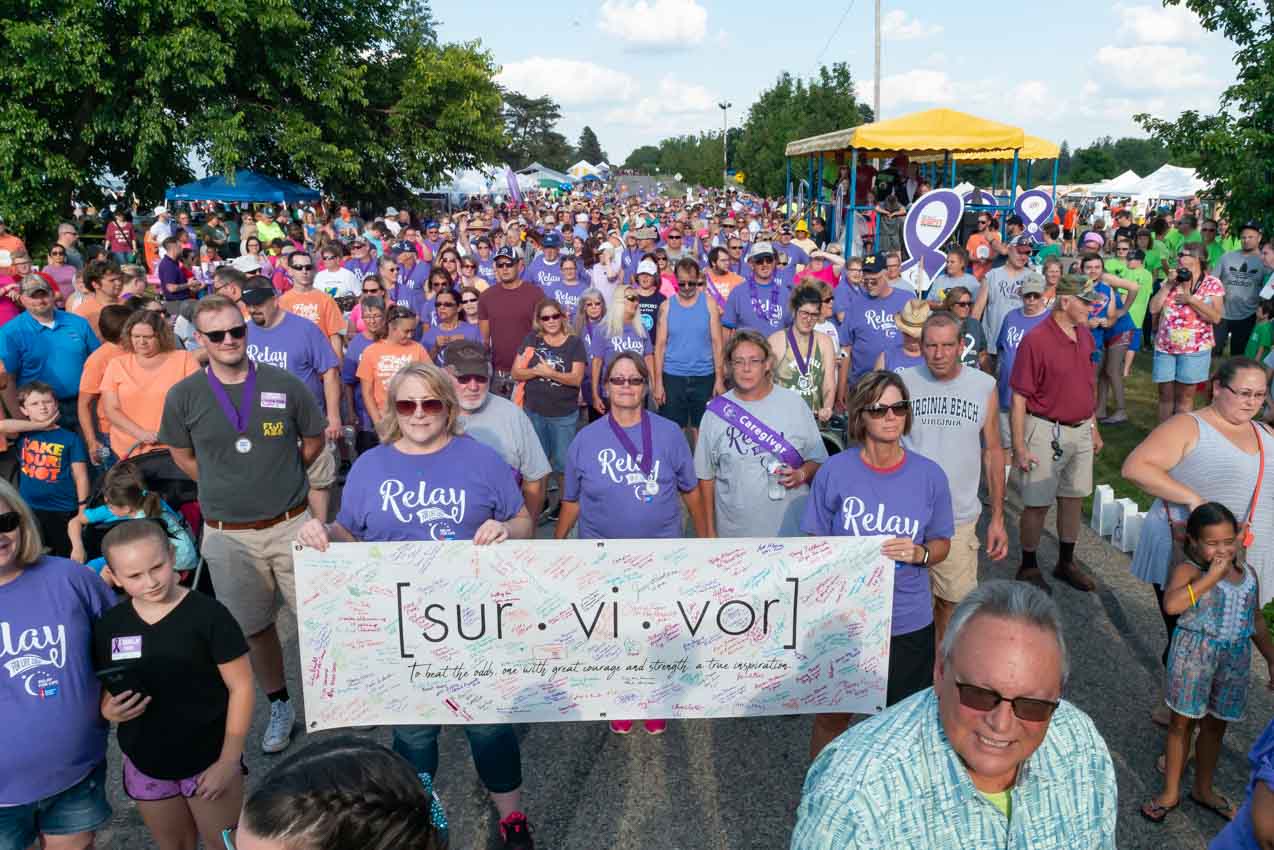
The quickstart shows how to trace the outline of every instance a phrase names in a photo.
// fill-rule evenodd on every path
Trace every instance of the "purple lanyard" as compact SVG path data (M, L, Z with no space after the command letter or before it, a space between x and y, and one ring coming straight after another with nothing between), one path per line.
M243 385L243 398L241 408L237 409L230 400L223 384L215 375L209 366L205 371L212 392L218 404L237 433L243 434L247 431L251 402L255 394L256 373L255 364L249 359L248 373Z
M717 303L720 309L724 311L726 305L726 301L721 295L719 291L713 283L709 274L705 273L705 281L707 290Z
M637 447L614 418L613 413L607 414L607 420L613 433L630 458L636 460L642 473L648 477L653 466L652 443L652 429L649 417L645 410L641 410L641 426L642 452L638 454Z
M790 326L786 331L786 336L789 347L792 351L798 371L803 375L808 375L809 371L809 361L812 360L813 349L815 344L814 334L811 333L808 347L805 356L802 356L792 329Z
M778 303L779 293L779 286L777 282L770 283L772 289L769 296L766 311L762 312L757 294L757 287L754 279L749 279L749 292L752 308L757 317L763 320L770 326L776 326L771 316L772 311Z

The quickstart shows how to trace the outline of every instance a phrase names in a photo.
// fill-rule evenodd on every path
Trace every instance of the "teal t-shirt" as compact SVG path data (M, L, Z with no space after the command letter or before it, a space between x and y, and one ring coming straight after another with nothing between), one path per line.
M1037 263L1042 265L1045 260L1050 257L1061 257L1061 246L1057 243L1051 244L1043 244L1037 250L1035 258Z

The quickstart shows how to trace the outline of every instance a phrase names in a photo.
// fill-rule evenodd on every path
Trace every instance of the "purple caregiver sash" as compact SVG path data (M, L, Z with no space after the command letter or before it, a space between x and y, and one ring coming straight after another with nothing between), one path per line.
M745 434L756 444L762 447L790 468L798 468L804 464L804 460L798 450L793 446L778 432L767 425L739 403L728 399L724 395L713 398L705 408Z

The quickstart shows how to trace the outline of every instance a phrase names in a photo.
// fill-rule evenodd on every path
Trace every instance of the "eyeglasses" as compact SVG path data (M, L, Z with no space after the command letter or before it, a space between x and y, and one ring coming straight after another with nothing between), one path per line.
M435 307L440 308L454 309L458 308L458 303L450 300L446 301L437 300L439 301L435 301Z
M321 259L326 262L338 260L340 258L335 255L322 255Z
M892 413L898 417L905 417L910 408L910 402L905 400L886 405L878 404L865 407L863 410L868 416L874 419L883 419L887 413Z
M445 409L445 403L439 399L400 399L395 402L395 410L401 416L411 416L421 412L430 415L437 415Z
M1266 399L1267 395L1266 391L1262 390L1255 391L1249 390L1238 391L1227 384L1222 383L1222 386L1227 390L1244 401L1253 401L1262 402Z
M821 318L821 311L818 312L805 310L798 310L796 314L798 318L802 318L812 320L816 320Z
M361 290L363 294L378 294L382 291L379 287L369 288L364 288Z
M826 297L821 299L821 303L826 304L834 302L834 297Z
M462 269L472 270L476 270L477 266L471 263L462 263Z
M311 263L306 265L291 265L290 268L295 271L312 271L314 267Z
M1043 295L1040 293L1036 293L1032 292L1030 293L1022 293L1021 296L1023 300L1032 299L1042 299Z
M50 251L50 256L66 256L65 251Z
M474 384L481 385L486 385L489 381L489 376L480 374L474 374L470 375L458 376L454 379L462 385Z
M958 302L953 302L953 306L957 307L966 308L971 308L973 301L956 301Z
M514 263L510 261L498 261L494 263L494 267L500 269L513 267Z
M231 338L236 340L243 339L246 335L247 329L246 324L240 324L228 329L203 332L203 336L211 342L215 344L221 344L225 339L228 334Z
M608 379L608 383L612 386L618 387L622 386L637 387L643 386L646 382L646 378L639 376L631 376L627 377L619 376L613 376Z
M1016 717L1021 720L1029 722L1046 722L1058 707L1059 702L1025 697L1007 698L993 690L955 681L961 706L980 712L991 712L1002 702L1009 702Z
M557 321L563 319L563 314L559 312L557 313L541 315L540 317L540 321Z
M0 533L10 533L17 529L21 523L21 515L15 511L8 511L10 512L0 513Z
M461 301L462 304L474 304L478 303L478 298L470 297L468 298L462 298Z
M771 265L776 262L774 258L770 256L762 256L754 259L753 263L757 265Z
M732 358L731 365L736 368L759 368L767 361L763 358Z

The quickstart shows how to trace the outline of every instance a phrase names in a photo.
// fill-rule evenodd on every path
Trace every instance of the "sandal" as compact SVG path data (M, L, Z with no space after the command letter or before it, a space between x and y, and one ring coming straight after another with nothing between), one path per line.
M1171 806L1164 806L1158 803L1153 798L1143 804L1140 810L1141 816L1150 822L1158 824L1163 823L1167 816L1179 806L1180 802L1176 803Z
M1211 812L1227 822L1232 821L1237 814L1237 810L1231 801L1223 795L1219 794L1216 795L1218 802L1216 805L1203 801L1192 794L1188 797L1193 803Z

